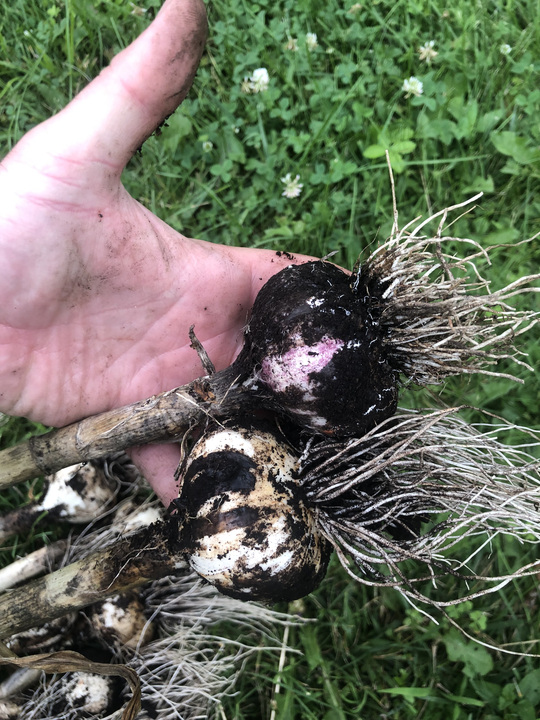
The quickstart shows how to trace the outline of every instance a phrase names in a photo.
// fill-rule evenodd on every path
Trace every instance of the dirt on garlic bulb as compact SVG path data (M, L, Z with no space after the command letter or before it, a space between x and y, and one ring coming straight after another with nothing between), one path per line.
M215 426L207 431L192 449L188 459L179 500L174 503L180 524L180 545L186 548L186 556L191 568L227 595L245 600L288 601L302 597L317 587L325 574L330 553L328 544L318 531L312 510L306 504L296 477L297 455L270 423L244 419L243 424L232 427Z

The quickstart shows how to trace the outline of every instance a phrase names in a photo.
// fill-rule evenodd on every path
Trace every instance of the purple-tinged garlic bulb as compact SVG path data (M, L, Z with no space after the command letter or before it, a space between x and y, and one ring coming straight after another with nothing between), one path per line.
M351 276L330 263L316 261L286 268L269 279L260 291L254 303L243 350L237 361L240 367L244 362L255 369L245 385L270 391L277 410L293 418L295 422L311 431L340 436L361 435L395 412L397 405L397 375L389 364L384 343L385 338L379 322L382 301L379 295L364 288L351 286Z
M295 476L297 459L291 448L270 424L251 424L245 419L243 425L232 428L211 427L193 447L187 462L180 497L176 504L180 517L180 544L187 549L186 557L192 569L227 595L244 600L287 601L304 596L317 587L325 575L330 553L328 544L318 531L313 511L307 506Z

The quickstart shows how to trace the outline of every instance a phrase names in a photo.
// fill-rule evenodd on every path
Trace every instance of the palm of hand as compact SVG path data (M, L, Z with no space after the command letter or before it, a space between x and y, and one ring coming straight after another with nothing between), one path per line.
M240 347L248 311L263 282L286 263L269 252L219 246L183 237L130 197L121 184L121 171L134 150L184 97L200 57L205 21L199 0L169 1L151 27L63 111L28 134L0 166L0 273L3 279L0 289L0 409L56 426L172 388L202 374L199 359L190 346L188 332L191 325L218 368L229 364ZM172 472L180 454L174 446L156 452L156 448L139 449L134 456L165 503L173 497ZM164 42L164 27L171 35L171 20L192 30ZM162 70L173 52L177 67L166 74ZM137 77L138 86L128 84L126 78ZM147 62L149 49L157 69ZM151 83L153 71L161 81Z
M12 186L0 188L7 207L16 207L17 222L4 218L2 240L12 250L4 290L10 290L2 300L2 371L11 375L2 405L9 412L35 418L52 425L63 424L96 412L128 403L182 383L202 372L197 356L189 347L188 328L191 323L218 365L228 364L236 351L253 294L251 272L229 251L179 236L129 196L120 185L94 190L86 186L84 165L48 159L47 178L41 167L31 167L23 154L8 161L5 174ZM27 184L20 194L12 182L18 166ZM46 186L46 193L33 192L32 186ZM35 182L27 185L31 172Z

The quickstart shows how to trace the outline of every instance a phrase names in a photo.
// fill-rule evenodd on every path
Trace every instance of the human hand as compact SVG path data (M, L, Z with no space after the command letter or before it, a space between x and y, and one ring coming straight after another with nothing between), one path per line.
M30 131L0 165L0 411L57 426L147 397L187 382L203 373L196 353L190 348L189 331L191 324L218 370L230 364L240 348L248 312L261 285L290 261L270 251L220 246L180 235L132 198L121 185L121 173L134 152L180 103L191 85L206 38L206 13L201 0L167 0L153 23L60 113ZM179 448L173 444L131 449L132 457L166 506L177 494L173 477L179 458Z

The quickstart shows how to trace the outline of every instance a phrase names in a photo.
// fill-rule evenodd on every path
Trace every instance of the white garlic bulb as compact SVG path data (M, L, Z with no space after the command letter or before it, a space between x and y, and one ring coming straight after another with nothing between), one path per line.
M180 497L176 504L184 521L180 531L180 541L188 549L187 558L191 567L225 594L242 599L271 601L292 600L307 594L317 587L324 576L330 554L328 545L317 529L314 514L306 504L295 476L296 458L292 450L271 425L245 423L246 427L213 427L195 444L188 459Z
M48 477L44 496L36 507L36 512L47 511L53 513L60 519L81 524L90 522L101 513L112 503L116 492L116 484L109 479L101 467L93 462L77 464L63 469Z
M89 613L90 621L95 633L113 647L126 647L134 649L150 641L154 633L153 625L147 619L144 613L144 604L138 592L133 591L120 595L116 595L93 606Z
M76 672L63 677L59 687L58 708L58 713L77 708L80 718L106 712L110 709L114 692L115 678L80 672Z

